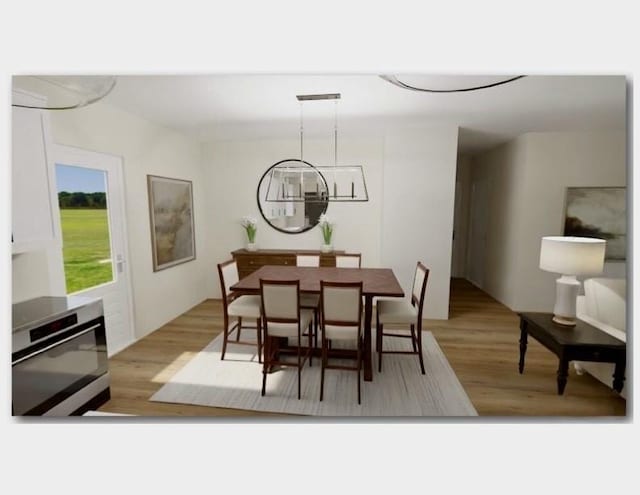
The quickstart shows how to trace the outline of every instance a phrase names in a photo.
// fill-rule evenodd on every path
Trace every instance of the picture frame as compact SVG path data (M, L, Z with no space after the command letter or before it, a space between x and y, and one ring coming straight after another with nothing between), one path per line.
M193 189L191 181L152 175L147 175L147 181L153 260L153 272L159 271L196 259L195 242L195 233L193 207Z
M606 240L605 261L626 261L626 187L568 187L566 193L564 223L564 236L571 236L600 238Z

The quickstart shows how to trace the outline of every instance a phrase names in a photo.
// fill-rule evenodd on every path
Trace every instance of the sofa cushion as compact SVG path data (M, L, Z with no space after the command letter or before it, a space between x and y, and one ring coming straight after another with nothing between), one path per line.
M599 321L622 331L626 331L626 279L602 278L592 278L584 281L585 301L585 308L589 316Z

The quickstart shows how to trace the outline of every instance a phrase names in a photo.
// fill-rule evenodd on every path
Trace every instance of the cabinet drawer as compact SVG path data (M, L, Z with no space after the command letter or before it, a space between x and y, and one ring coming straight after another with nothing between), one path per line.
M258 268L268 263L270 257L257 255L255 256L249 256L243 257L241 262L239 258L239 262L245 266L254 268Z
M270 256L265 264L273 265L277 265L296 266L296 260L295 256L285 255L279 255L277 256Z
M303 250L299 252L294 250L267 250L255 252L251 252L246 250L239 250L231 252L238 265L239 276L243 278L263 266L271 265L296 266L296 254L320 254L320 266L327 267L335 267L335 254L344 251L339 251L321 254L310 250Z
M607 362L612 363L622 358L621 352L605 348L597 348L593 349L586 347L583 348L571 349L569 353L571 360L576 360L596 362Z

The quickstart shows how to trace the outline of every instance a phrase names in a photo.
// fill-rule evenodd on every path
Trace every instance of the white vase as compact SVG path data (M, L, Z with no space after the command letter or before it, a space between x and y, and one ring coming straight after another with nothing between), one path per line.
M250 242L246 244L246 247L247 251L257 251L257 245L254 243L250 243Z
M323 244L321 248L321 252L326 253L330 252L334 249L333 248L331 244Z

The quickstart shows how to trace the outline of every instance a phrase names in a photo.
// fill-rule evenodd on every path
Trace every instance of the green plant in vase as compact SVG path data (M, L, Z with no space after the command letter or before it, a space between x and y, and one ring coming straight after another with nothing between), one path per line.
M323 243L322 250L324 252L331 251L332 247L331 243L334 227L334 225L326 214L322 214L319 219L319 226L322 232L324 244Z
M255 243L255 239L257 231L257 221L254 217L246 216L242 218L241 223L244 228L246 232L248 241L247 248L249 250L256 250Z

